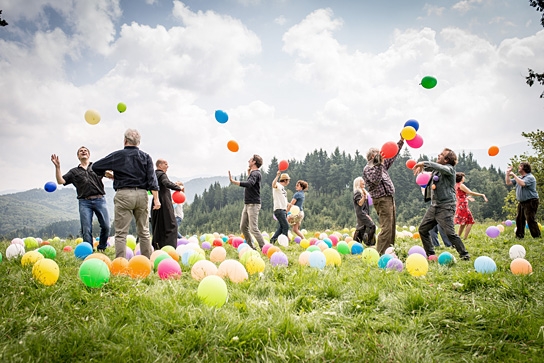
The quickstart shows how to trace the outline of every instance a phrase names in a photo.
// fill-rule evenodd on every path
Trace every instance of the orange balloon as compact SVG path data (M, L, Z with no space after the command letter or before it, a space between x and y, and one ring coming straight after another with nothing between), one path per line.
M175 261L179 261L180 257L176 250L170 250L167 252Z
M129 262L126 258L122 257L119 257L114 259L109 267L110 271L112 275L128 275Z
M518 275L527 275L531 273L532 273L532 267L530 263L526 260L522 258L516 258L511 262L510 267L510 269L513 274Z
M270 246L272 247L268 248L267 255L268 258L271 258L272 254L274 254L276 252L281 251L279 247L275 246Z
M85 258L85 261L94 258L99 259L106 263L106 264L110 269L112 262L109 257L102 253L93 253Z
M146 256L142 255L138 255L133 257L129 261L128 265L128 269L129 275L133 278L145 278L151 273L152 269L152 265L150 261Z
M499 148L496 146L491 146L488 150L489 157L490 156L496 156L499 152Z
M231 141L228 141L227 146L228 150L232 152L237 152L239 150L239 146L237 142L233 140L229 140Z

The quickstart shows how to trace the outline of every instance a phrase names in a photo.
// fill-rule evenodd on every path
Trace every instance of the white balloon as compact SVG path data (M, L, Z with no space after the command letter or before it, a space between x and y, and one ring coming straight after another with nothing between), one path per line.
M24 255L25 253L25 249L22 245L15 243L16 244L11 244L6 250L6 257L9 259Z
M287 247L289 245L289 241L288 237L282 234L278 237L278 243L280 246Z
M516 258L525 258L526 252L525 248L521 245L517 244L511 247L509 251L509 255L512 260Z

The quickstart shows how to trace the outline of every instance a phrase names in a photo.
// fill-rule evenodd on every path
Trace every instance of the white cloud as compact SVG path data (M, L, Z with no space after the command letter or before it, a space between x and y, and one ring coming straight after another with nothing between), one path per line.
M456 10L463 14L466 13L475 7L475 5L480 4L484 1L482 0L463 0L458 2L452 6L452 9Z
M280 16L274 19L274 22L279 25L283 25L285 24L287 20L285 16L283 15Z

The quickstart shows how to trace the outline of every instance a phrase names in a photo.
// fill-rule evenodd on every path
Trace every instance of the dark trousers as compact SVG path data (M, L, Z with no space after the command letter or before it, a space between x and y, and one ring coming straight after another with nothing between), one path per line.
M446 247L452 247L452 245L447 236L444 230L437 224L432 230L431 228L430 234L433 245L434 246L436 247L440 245L439 243L438 234L440 234L440 238L441 236L443 242Z
M535 198L519 203L517 208L516 225L516 238L524 238L525 232L525 226L527 222L529 229L530 233L532 237L537 238L541 237L541 232L538 224L535 219L539 204L539 198Z
M379 218L379 223L381 230L378 236L377 247L378 252L382 255L384 254L388 247L393 246L395 242L396 232L396 208L393 196L386 196L373 199L373 204Z
M287 220L287 213L285 209L277 209L274 211L274 215L278 221L279 225L278 228L272 237L270 241L270 242L274 243L276 241L280 234L284 234L288 238L289 224Z
M430 231L438 224L444 231L447 237L462 258L469 255L460 237L455 232L454 224L455 204L448 204L446 205L430 206L423 218L418 230L425 250L428 256L435 254L434 247L431 240Z
M356 229L353 236L353 239L358 242L362 242L368 246L374 246L376 242L375 239L376 226L372 220L367 214L363 213L362 216L358 216L357 221Z

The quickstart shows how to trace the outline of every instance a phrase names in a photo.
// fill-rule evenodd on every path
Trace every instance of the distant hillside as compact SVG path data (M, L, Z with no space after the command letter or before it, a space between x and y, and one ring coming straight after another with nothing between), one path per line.
M18 230L22 230L26 228L32 230L39 230L53 223L61 221L79 220L79 214L75 188L71 187L60 188L53 193L49 193L42 189L36 189L10 194L0 195L0 236L4 236ZM221 177L197 178L184 182L187 201L185 202L189 204L193 202L195 195L200 195L214 183L218 182L223 186L227 186L229 183L228 177ZM113 199L115 193L113 189L106 187L106 196L111 220L113 217L114 213ZM181 179L175 178L171 179L176 181Z

